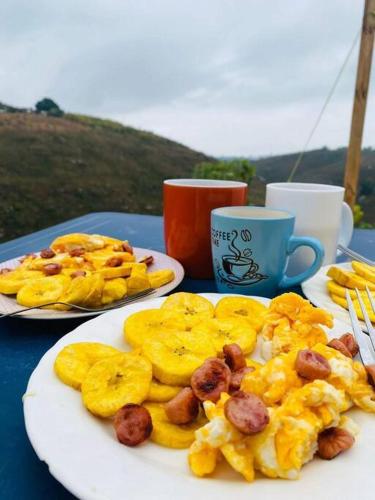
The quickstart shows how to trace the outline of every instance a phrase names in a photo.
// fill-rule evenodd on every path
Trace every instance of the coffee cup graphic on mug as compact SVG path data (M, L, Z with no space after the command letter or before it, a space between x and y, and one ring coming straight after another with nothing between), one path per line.
M285 288L297 285L317 272L323 259L324 251L319 241L313 238L305 237L294 237L293 233L295 216L284 210L269 209L262 207L226 207L216 209L211 212L211 240L213 260L213 267L218 291L222 293L235 293L273 297L279 288ZM313 249L315 256L313 264L297 276L289 277L285 275L288 258L299 246L308 246Z

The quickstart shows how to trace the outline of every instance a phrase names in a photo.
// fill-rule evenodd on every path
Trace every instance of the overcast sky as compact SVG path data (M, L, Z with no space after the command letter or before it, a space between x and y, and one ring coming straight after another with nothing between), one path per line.
M65 110L115 119L123 123L158 133L212 155L267 155L300 150L307 137L356 34L360 28L363 10L363 0L63 0L0 0L0 101L19 106L32 106L40 97L50 96ZM358 49L358 44L310 147L336 147L348 143ZM364 144L374 146L375 128L375 82L373 82L368 107Z

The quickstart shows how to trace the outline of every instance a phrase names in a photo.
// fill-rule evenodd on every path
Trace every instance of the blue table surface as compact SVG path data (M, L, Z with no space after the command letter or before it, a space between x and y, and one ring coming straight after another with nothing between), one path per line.
M38 459L30 444L25 431L21 398L25 391L29 377L44 353L53 346L58 339L78 326L84 319L49 321L10 318L0 321L0 341L1 393L0 416L0 496L1 500L68 499L74 499L72 495L49 474L47 465ZM86 215L0 245L0 262L47 247L56 236L72 232L100 233L122 239L129 239L134 246L164 251L162 217L120 213L104 212ZM355 230L350 248L374 260L375 246L375 230ZM193 280L186 278L178 289L193 292L216 292L213 280Z

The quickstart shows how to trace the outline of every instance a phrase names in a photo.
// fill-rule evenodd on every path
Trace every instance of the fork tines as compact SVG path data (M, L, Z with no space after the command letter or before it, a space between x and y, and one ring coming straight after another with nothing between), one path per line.
M362 331L348 288L346 291L346 298L350 317L353 329L353 332L359 346L360 356L364 365L370 365L374 363L375 355L369 347L368 336ZM361 296L357 288L355 289L364 319L369 333L372 346L375 351L375 332L370 320ZM369 297L372 308L374 306L373 301L369 290L367 288L366 290Z

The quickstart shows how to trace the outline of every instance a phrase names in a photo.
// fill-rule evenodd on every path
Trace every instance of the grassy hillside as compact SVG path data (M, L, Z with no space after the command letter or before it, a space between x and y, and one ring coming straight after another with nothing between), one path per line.
M138 130L107 120L102 120L80 115L67 114L61 119L33 113L16 113L0 113L0 241L4 241L91 211L107 210L146 213L162 213L162 180L166 178L190 176L194 165L198 162L207 160L206 156L174 142L150 133Z
M345 161L346 159L346 148L340 148L335 150L331 150L327 148L310 151L306 153L293 180L296 182L310 182L343 185ZM358 200L365 212L364 221L375 225L375 151L371 148L365 148L362 152L362 163L361 167L359 193ZM291 170L297 159L299 153L294 154L275 156L260 159L253 162L257 168L257 174L262 182L283 182L287 180ZM258 188L256 195L262 199L262 192Z

